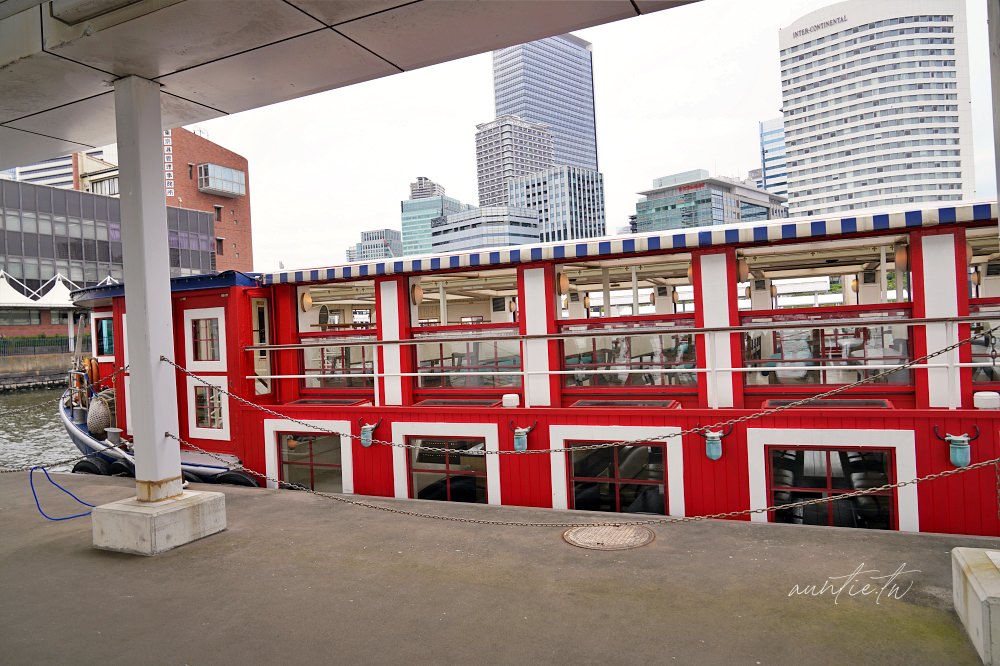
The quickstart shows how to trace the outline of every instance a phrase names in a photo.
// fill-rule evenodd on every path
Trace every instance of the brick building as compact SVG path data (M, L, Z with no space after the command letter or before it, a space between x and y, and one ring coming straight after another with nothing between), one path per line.
M164 171L167 205L214 213L215 263L217 271L233 270L252 271L253 261L250 192L247 159L197 134L181 128L163 131Z

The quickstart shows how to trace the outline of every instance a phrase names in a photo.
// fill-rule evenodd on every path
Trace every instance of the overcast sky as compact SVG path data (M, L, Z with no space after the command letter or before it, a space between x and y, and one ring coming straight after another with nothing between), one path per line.
M346 247L358 241L361 230L400 227L400 201L409 195L408 183L421 174L445 186L448 195L476 205L475 125L494 119L491 57L488 53L199 124L210 139L243 155L249 160L255 271L276 271L280 259L288 269L344 263ZM831 4L829 0L707 0L574 33L593 44L598 152L605 183L607 226L611 234L635 212L636 192L650 187L653 178L701 167L716 175L745 176L748 170L759 167L757 121L781 115L778 30L810 11ZM995 198L985 0L967 0L978 199Z

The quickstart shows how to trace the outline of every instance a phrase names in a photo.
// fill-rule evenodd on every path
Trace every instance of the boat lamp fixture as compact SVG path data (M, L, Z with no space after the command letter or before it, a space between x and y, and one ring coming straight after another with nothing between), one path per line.
M967 433L957 435L947 434L942 437L936 425L933 430L937 438L948 443L950 450L950 462L956 467L965 467L969 465L971 460L970 449L970 443L979 437L981 433L978 425L974 425L975 431L975 435L971 436Z
M716 430L706 429L702 431L702 435L705 437L706 455L710 460L715 461L719 460L722 456L722 439L731 434L733 430L733 426L731 425L725 432Z
M529 427L521 428L515 427L513 419L509 423L509 428L514 434L514 447L515 451L522 452L527 450L527 443L528 435L537 425L537 421Z
M364 423L363 419L359 419L360 431L360 440L363 447L368 448L372 446L373 442L373 433L382 424L382 419L373 424L368 424Z

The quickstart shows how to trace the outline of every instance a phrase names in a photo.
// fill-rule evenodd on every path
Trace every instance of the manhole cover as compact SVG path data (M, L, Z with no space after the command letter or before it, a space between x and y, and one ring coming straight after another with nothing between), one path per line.
M655 537L654 533L648 528L639 526L622 526L618 527L606 526L581 526L568 529L563 534L564 540L572 545L588 549L605 550L620 550L640 547L652 542Z

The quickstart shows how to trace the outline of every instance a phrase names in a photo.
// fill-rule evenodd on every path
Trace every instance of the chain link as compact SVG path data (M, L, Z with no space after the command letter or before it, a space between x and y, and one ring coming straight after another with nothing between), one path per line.
M722 421L708 426L699 425L672 433L638 439L599 443L563 448L513 450L483 450L463 451L464 455L525 455L575 452L607 448L633 446L699 433L721 430L728 427L769 416L839 394L851 389L874 381L951 351L980 337L984 334L980 333L897 367L877 373L850 384L840 386L825 392L797 400L790 403ZM160 356L160 360L167 363L186 375L205 385L254 410L306 427L315 432L361 440L360 435L334 431L286 415L254 403L196 375L165 356ZM455 450L439 447L430 447L373 438L371 443L403 449L418 449L422 451L447 454ZM990 335L996 329L992 327L985 332Z
M237 468L267 482L286 488L303 491L322 498L364 508L413 517L496 526L525 527L555 527L562 528L603 526L613 527L661 525L694 522L717 519L728 519L835 502L857 497L887 492L910 485L952 476L992 465L996 466L998 477L998 493L1000 493L1000 457L964 466L934 473L906 481L826 497L770 506L762 508L748 509L697 516L625 521L591 522L583 523L506 521L468 518L412 511L381 505L315 490L298 484L277 479L248 468L239 462ZM169 432L164 435L183 446L229 464L226 460Z

